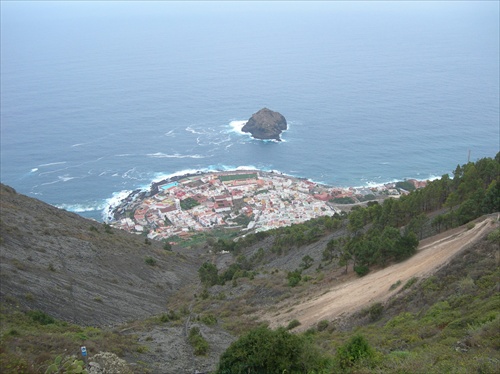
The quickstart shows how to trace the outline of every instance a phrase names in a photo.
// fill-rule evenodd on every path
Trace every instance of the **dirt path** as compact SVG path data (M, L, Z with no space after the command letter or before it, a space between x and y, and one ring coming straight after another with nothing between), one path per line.
M432 273L445 264L455 255L471 243L477 241L485 234L495 228L498 224L491 224L497 220L491 218L487 218L482 221L476 221L474 228L469 230L465 227L458 228L422 241L416 255L405 261L367 275L361 278L354 278L332 288L303 302L290 307L280 306L277 310L287 310L285 313L261 316L263 320L268 320L271 327L286 326L291 320L296 319L301 322L300 330L305 330L323 319L330 320L353 312L376 302L384 302L401 288L389 290L392 285L401 280L401 286L413 277L421 277Z

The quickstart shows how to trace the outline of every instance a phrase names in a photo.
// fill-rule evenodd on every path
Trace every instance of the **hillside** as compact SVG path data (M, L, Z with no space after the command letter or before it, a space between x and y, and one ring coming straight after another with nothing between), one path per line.
M56 208L37 200L16 193L12 188L1 185L0 195L1 277L0 300L16 299L23 308L42 310L54 317L82 325L102 326L119 324L129 320L149 317L166 311L169 299L185 285L198 282L196 272L202 261L200 256L189 256L164 250L161 242L145 241L144 237L129 234Z

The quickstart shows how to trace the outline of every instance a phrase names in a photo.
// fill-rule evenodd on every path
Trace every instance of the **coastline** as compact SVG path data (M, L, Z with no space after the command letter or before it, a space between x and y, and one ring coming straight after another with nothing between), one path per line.
M189 236L193 233L222 227L237 228L241 230L262 231L303 222L324 215L332 216L348 210L354 206L391 197L397 198L409 191L394 188L396 183L391 183L367 187L336 187L312 181L306 178L288 175L275 170L267 171L244 166L231 170L200 170L166 176L152 182L148 188L124 191L103 212L104 221L114 226L138 234L146 234L148 238L165 240L171 237ZM408 180L417 188L424 187L427 181Z

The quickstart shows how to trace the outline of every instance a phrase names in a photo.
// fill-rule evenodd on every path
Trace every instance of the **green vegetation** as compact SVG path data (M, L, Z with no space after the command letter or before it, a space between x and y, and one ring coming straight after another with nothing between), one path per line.
M74 374L79 373L89 373L84 368L84 362L73 357L67 357L63 359L62 356L57 356L53 363L49 366L45 372L45 374L60 373Z
M500 230L496 229L485 239L474 247L467 249L432 276L426 279L412 278L405 282L399 293L386 304L376 303L366 308L340 329L335 328L335 323L325 320L303 333L291 334L287 332L300 324L297 320L290 321L285 329L271 330L263 326L248 330L222 355L217 373L282 373L284 369L288 373L469 373L496 373L500 362L499 326L500 322L500 295L498 288L500 269L497 265L498 237ZM401 287L402 281L397 281L391 288ZM270 359L272 357L284 357L283 361ZM293 357L288 356L291 349L296 353ZM299 360L304 366L295 365Z
M308 255L307 255L302 258L301 268L305 270L312 266L312 265L314 261L312 257Z
M296 319L293 320L288 323L286 330L291 330L301 325L300 321L299 321Z
M206 262L199 268L198 272L200 279L201 283L208 287L218 284L219 280L218 272L217 268L214 264L207 262Z
M212 314L207 314L205 315L201 315L203 316L199 317L199 321L203 323L208 326L213 326L217 324L217 318Z
M299 269L287 273L288 284L290 287L294 287L298 285L302 279L301 270Z
M366 340L362 335L355 335L345 344L339 347L335 358L336 366L343 372L351 371L350 369L362 362L362 366L366 367L366 366L370 367L372 363L375 353Z
M405 290L409 288L413 285L418 281L418 278L414 277L412 277L412 278L408 280L405 284L402 289Z
M283 328L272 330L266 327L259 327L249 331L230 346L221 357L216 374L274 373L330 373L331 363L311 341L304 335L291 334Z
M161 314L159 318L160 322L164 323L172 321L176 321L180 319L181 318L180 315L173 310L170 310L166 313Z
M328 328L329 324L329 321L327 320L322 320L320 321L319 321L316 327L319 332L323 331Z
M339 266L352 265L356 273L361 276L365 275L373 265L383 266L394 261L401 261L413 255L418 247L418 237L422 238L426 227L431 226L437 232L464 224L484 214L500 211L500 152L495 159L487 158L455 168L453 180L445 174L441 179L430 182L426 188L416 190L398 199L386 199L382 204L374 203L364 207L354 207L348 217L348 226L349 236L331 241L323 252L323 260L331 262L336 256ZM429 225L426 213L445 208L445 213L436 216ZM398 188L413 190L411 183L406 181L397 183ZM471 223L467 228L471 229L475 226Z
M400 181L395 184L395 186L397 189L401 189L407 191L411 191L415 190L415 187L411 182L407 181Z
M206 262L199 268L198 272L201 282L205 287L209 287L213 286L217 284L224 285L228 281L233 281L237 279L246 277L251 278L255 275L255 272L249 271L250 267L250 263L248 261L244 256L241 255L237 257L237 261L229 266L225 271L220 274L216 266L210 262Z
M80 346L85 345L90 355L103 351L113 352L119 356L129 354L135 350L137 344L135 338L130 335L120 335L114 332L102 330L94 327L81 327L60 321L41 311L22 312L18 306L2 303L0 307L0 365L3 374L61 372L69 373L78 371L80 363L74 356L80 354ZM56 366L58 371L53 371Z
M376 196L373 194L368 194L363 196L361 195L357 195L356 197L360 202L371 201L376 200Z
M329 200L329 202L339 204L353 204L356 202L353 198L349 197L340 197L338 198L334 198Z
M188 210L198 205L200 205L200 203L193 198L189 197L180 201L180 205L182 210Z
M398 280L398 281L391 285L389 289L392 291L393 290L397 288L401 285L401 280Z
M145 264L146 264L150 266L155 266L157 262L153 257L147 256L144 260Z
M33 321L37 322L42 325L47 325L55 323L55 319L52 317L41 311L37 310L31 310L33 311L28 311L27 314Z
M194 349L194 354L197 355L205 355L208 353L209 349L209 345L205 338L202 335L199 328L197 327L192 327L189 332L188 340L191 345Z

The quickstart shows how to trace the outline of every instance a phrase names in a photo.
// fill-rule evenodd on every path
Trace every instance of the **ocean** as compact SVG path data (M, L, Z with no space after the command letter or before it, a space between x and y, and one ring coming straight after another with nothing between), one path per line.
M128 191L148 187L152 181L193 171L250 168L273 170L335 186L361 186L411 178L432 179L453 171L456 165L495 155L499 150L500 126L499 49L499 2L467 2L1 2L1 181L19 192L99 221L106 206ZM260 141L238 131L242 124L263 106L282 113L290 126L282 135L283 142Z

